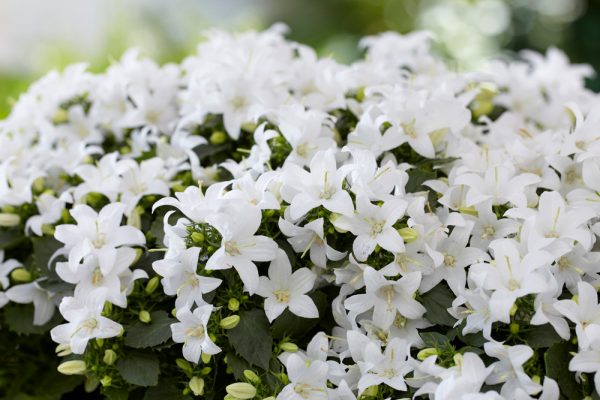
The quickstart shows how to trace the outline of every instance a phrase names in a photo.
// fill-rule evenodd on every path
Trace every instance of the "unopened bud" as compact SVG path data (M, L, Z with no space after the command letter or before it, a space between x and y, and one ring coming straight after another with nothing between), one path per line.
M113 365L117 359L117 355L116 352L110 349L108 349L104 351L103 362L108 365Z
M438 350L434 348L425 348L418 352L417 357L418 359L422 361L429 357L434 355L438 355Z
M228 302L228 309L231 311L235 312L239 310L240 303L237 299L233 298L230 298Z
M1 214L0 212L0 227L11 227L18 226L20 223L21 219L19 215L17 214L10 213L6 213L2 212Z
M81 375L85 374L87 368L84 360L71 360L70 361L66 361L60 364L57 368L58 372L65 375Z
M45 179L42 177L38 177L40 178L35 179L32 184L32 189L36 192L40 193L44 191L45 185Z
M96 377L87 377L84 383L84 388L85 392L90 393L94 392L98 386L100 382Z
M417 230L413 228L407 227L398 230L399 233L405 243L410 243L415 241L419 236L419 234Z
M250 370L244 370L243 373L244 377L252 383L257 385L261 383L261 381L259 377L254 371Z
M32 276L30 272L24 268L15 268L11 273L11 278L16 282L22 283L29 282L32 280Z
M55 351L57 355L57 356L62 357L72 354L72 351L69 344L60 344L56 347Z
M207 376L205 375L209 375L212 371L212 368L207 366L207 367L202 368L200 372L201 374Z
M194 232L191 234L191 238L194 243L200 243L204 242L205 239L205 235L201 232Z
M135 228L140 229L141 227L141 214L142 214L144 210L140 207L136 207L127 218L127 225L131 226Z
M456 366L460 367L462 364L463 358L462 354L458 353L456 354L454 354L453 359Z
M256 395L256 388L252 385L248 383L239 382L237 383L231 384L226 387L226 391L229 395L233 396L238 399L253 399Z
M206 353L202 353L201 355L201 359L204 364L208 364L209 363L211 359L211 355Z
M240 320L240 316L236 315L232 315L225 318L220 321L220 326L224 329L232 329L236 327L239 324Z
M181 358L177 358L179 359L176 359L176 365L182 370L187 373L191 373L192 371L192 367L190 363L186 360Z
M370 386L361 394L366 397L377 397L378 393L378 385L372 385L374 386Z
M160 282L160 278L157 276L155 276L148 281L145 288L145 292L148 294L152 294L157 288Z
M227 139L227 134L224 132L220 131L216 131L211 134L211 135L209 139L210 143L214 145L219 145L224 143Z
M143 311L140 311L139 316L138 316L140 321L144 323L148 323L151 322L151 317L149 312L145 310L141 310Z
M108 375L104 375L100 381L100 382L103 387L107 387L111 385L112 381L112 377Z
M68 111L60 107L52 117L52 123L56 125L65 123L69 121L69 116Z
M135 248L135 253L136 251L135 257L131 264L131 265L135 265L139 260L144 253L144 251L140 248Z
M519 333L519 329L520 327L518 323L514 322L510 323L510 333L514 335L518 333Z
M195 396L202 396L204 393L204 386L205 384L204 379L195 376L190 379L188 386L191 390Z
M283 351L292 353L298 351L298 347L296 344L289 342L285 342L280 344L280 349Z
M515 304L514 303L510 309L509 313L512 318L516 313L518 311L518 307L516 303Z

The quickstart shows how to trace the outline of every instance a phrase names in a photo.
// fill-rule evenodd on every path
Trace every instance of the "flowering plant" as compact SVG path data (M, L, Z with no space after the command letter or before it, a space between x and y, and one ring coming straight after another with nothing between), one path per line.
M0 124L0 316L0 394L8 398L57 398L81 385L108 398L347 399L429 398L442 399L550 399L598 396L600 360L600 255L596 243L600 198L600 104L598 96L585 89L583 80L593 72L585 65L571 65L561 52L553 48L545 55L525 51L517 61L491 61L484 73L458 73L430 52L431 34L418 32L403 36L391 33L363 39L364 58L348 66L317 56L311 48L284 40L282 26L267 31L238 34L211 32L195 54L177 65L160 66L131 50L102 74L90 74L82 64L45 76L18 99L10 116Z

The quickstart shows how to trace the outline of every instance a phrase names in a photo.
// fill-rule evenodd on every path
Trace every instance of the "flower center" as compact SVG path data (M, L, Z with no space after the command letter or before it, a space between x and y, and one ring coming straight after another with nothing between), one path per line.
M385 225L385 221L373 221L371 224L371 229L370 236L373 237L377 236L382 233L383 229Z
M277 290L273 292L274 295L276 300L281 303L288 303L289 301L290 294L289 291L283 290Z
M241 253L238 245L234 242L226 242L224 246L225 250L226 253L232 256L237 256L241 255Z
M456 261L455 257L449 254L445 253L444 256L444 264L450 267L454 267L456 262Z
M190 337L199 338L199 339L203 338L205 334L205 330L204 326L200 325L193 328L189 328L186 332L186 336Z
M96 267L93 272L92 275L92 283L94 286L98 286L102 284L104 279L104 277L99 267Z
M495 229L493 226L489 225L488 225L484 227L483 232L481 236L481 238L485 239L486 238L493 237L495 234Z

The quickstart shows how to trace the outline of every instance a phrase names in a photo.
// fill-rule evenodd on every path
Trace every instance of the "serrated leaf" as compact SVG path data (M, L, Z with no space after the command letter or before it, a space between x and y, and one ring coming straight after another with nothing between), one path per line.
M159 362L157 356L150 352L135 351L133 352L127 353L117 361L116 366L118 371L123 379L128 383L139 386L153 386L157 385L160 371Z
M450 342L449 338L442 334L435 332L424 332L419 334L420 335L426 347L430 347L435 348L439 350L446 351L451 350L452 346Z
M546 375L556 381L560 389L563 396L569 399L579 399L583 398L582 387L575 379L575 374L567 369L571 358L570 352L577 351L577 347L567 342L561 342L553 345L544 353L544 359Z
M546 324L538 326L528 326L523 332L521 336L525 343L529 346L534 349L547 348L558 342L562 341L562 338L558 335L554 329L550 324Z
M176 321L168 316L167 312L161 311L155 311L151 313L151 322L147 324L141 322L137 322L125 328L125 334L124 343L128 346L134 348L145 348L159 345L171 338L171 332L170 325Z
M450 308L455 297L450 289L444 284L439 284L421 296L421 302L427 311L426 311L425 316L430 322L437 325L452 326L456 323L456 319L451 316L446 309Z
M263 310L259 309L253 309L240 314L241 319L238 325L233 329L229 330L228 337L230 343L238 355L239 355L252 365L258 366L268 371L268 368L272 353L273 339L271 335L269 323Z

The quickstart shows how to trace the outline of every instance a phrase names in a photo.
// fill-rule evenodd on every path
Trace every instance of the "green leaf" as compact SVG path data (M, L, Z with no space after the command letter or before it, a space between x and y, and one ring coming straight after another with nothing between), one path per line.
M450 289L444 284L440 284L421 296L421 302L426 309L425 317L433 324L447 326L454 326L456 320L446 310L452 306L452 302L455 297Z
M58 241L53 237L49 236L44 236L40 237L34 237L31 239L33 244L33 261L40 269L44 275L48 276L50 272L54 271L53 266L50 266L50 259L55 252L64 245ZM53 276L58 277L55 273ZM55 264L56 260L52 263Z
M521 337L527 345L534 349L542 348L546 348L550 347L556 343L559 343L562 339L556 332L549 323L544 325L536 326L530 326L525 329L522 334Z
M151 321L149 324L145 324L139 321L125 328L126 335L125 333L124 343L128 346L135 348L145 348L159 345L171 338L171 332L170 325L175 322L165 311L155 311L151 313Z
M435 348L439 350L446 351L452 350L452 346L450 342L449 338L442 334L435 332L424 332L420 334L422 339L426 346L426 347L430 347Z
M272 355L273 339L271 335L269 323L262 309L253 309L240 314L240 323L233 329L229 330L228 337L230 343L238 355L239 355L252 365L258 366L266 370L268 370L270 360Z
M297 340L302 338L313 328L318 324L324 314L327 304L327 298L325 294L316 290L308 295L315 303L319 312L319 318L308 319L297 316L287 309L277 318L275 320L271 328L273 337L282 339L285 335Z
M125 388L121 388L109 387L105 389L103 389L103 393L106 397L107 399L112 400L127 400L129 397L129 391Z
M157 386L152 387L148 388L142 400L153 400L176 399L188 399L191 397L182 395L182 391L178 388L174 382L169 381L165 380L161 380Z
M139 386L155 386L158 382L158 377L160 372L159 363L157 356L150 352L134 351L127 354L118 360L116 364L117 370L125 381L131 384Z
M49 322L41 326L33 325L34 311L34 306L31 304L24 304L8 303L3 309L4 319L10 330L18 334L30 335L31 334L41 334L45 333L55 326L59 324L62 318L58 312L55 312Z
M247 369L252 369L250 364L242 358L232 352L227 354L227 365L231 367L233 372L234 377L238 380L243 380L247 379L244 376L243 371Z
M0 249L8 249L13 248L20 244L26 237L23 232L23 230L19 228L0 228Z
M556 381L561 391L562 395L569 399L583 399L582 387L575 379L575 374L567 369L571 358L570 352L577 351L577 347L568 342L561 342L553 345L544 353L544 358L546 375Z
M421 191L425 189L422 185L426 180L436 179L437 175L435 172L421 169L417 168L408 169L407 172L409 179L406 185L406 193L412 193Z

